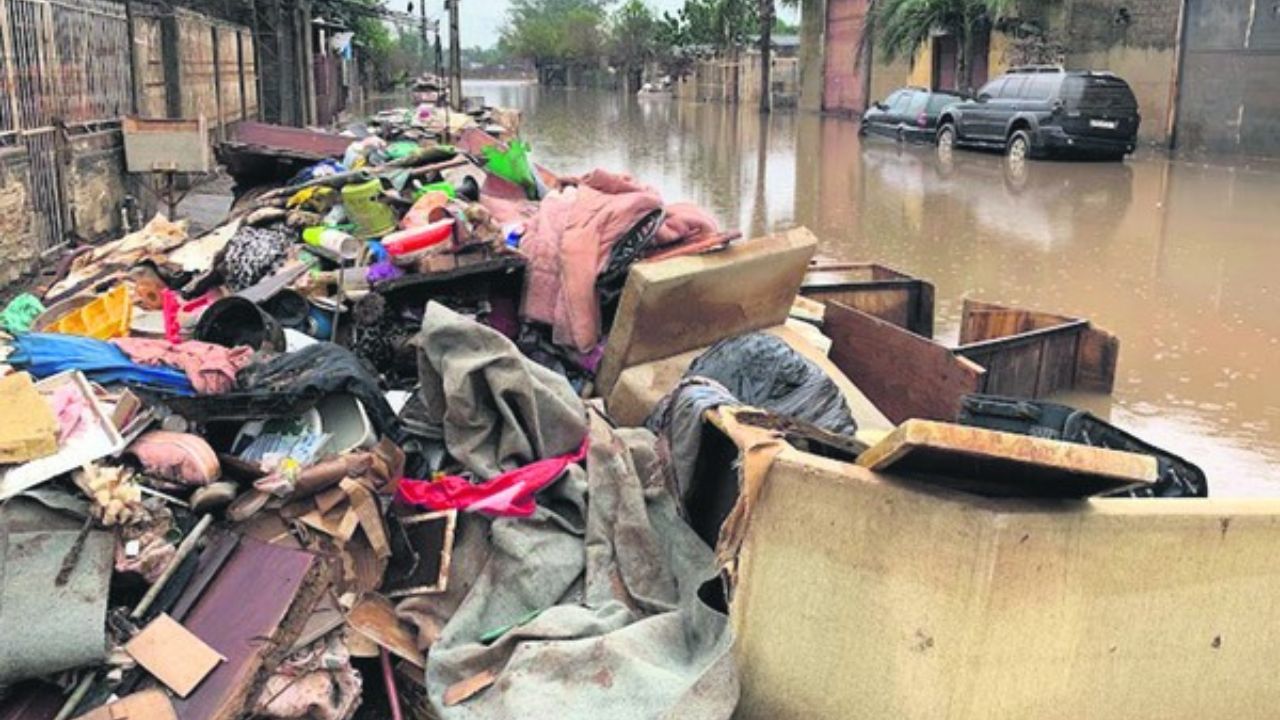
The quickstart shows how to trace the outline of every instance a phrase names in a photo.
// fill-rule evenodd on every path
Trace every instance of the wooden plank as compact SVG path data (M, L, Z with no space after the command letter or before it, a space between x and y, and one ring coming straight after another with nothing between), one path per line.
M263 543L245 537L239 544L234 554L188 615L183 625L227 659L210 674L190 696L173 701L175 709L181 720L228 720L239 717L254 688L255 678L266 660L288 651L294 634L299 630L320 594L316 575L321 571L320 560L312 553ZM288 619L301 614L297 627L290 629Z
M833 341L830 359L891 422L898 423L911 418L954 420L960 409L963 396L981 391L984 372L982 367L933 341L916 335L892 324L838 303L829 303L824 317L824 331Z
M904 423L887 437L858 458L858 464L871 470L914 477L931 483L978 494L1001 497L1083 498L1153 484L1158 477L1156 460L1149 456L984 429L922 420L911 420Z
M782 233L737 244L721 252L636 264L630 271L596 379L596 393L606 398L622 370L634 365L671 356L712 344L721 339L784 323L818 242L809 229L797 228Z

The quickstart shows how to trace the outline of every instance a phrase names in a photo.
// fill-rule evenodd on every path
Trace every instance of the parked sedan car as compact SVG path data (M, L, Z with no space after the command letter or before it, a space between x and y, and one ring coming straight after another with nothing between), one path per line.
M965 99L962 94L946 91L933 91L916 87L906 87L891 93L884 101L876 103L864 113L860 128L860 135L877 134L904 140L931 142L936 138L938 120L941 112L946 106Z
M984 86L975 99L950 105L941 114L937 136L940 150L947 151L954 145L1004 149L1012 161L1051 155L1119 160L1135 150L1140 119L1136 98L1125 80L1107 72L1067 71L1055 66L1031 66L1012 69Z

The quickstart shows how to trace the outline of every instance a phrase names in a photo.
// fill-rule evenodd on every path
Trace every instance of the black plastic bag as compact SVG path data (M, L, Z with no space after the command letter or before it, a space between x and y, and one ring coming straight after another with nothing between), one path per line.
M965 425L1147 455L1157 460L1159 478L1153 487L1120 493L1130 497L1208 497L1207 477L1200 468L1184 459L1146 442L1086 412L1064 405L1040 401L987 395L968 395L963 400L958 422Z
M785 416L805 421L829 432L845 435L855 434L857 427L841 391L825 372L778 337L767 333L755 332L724 340L712 346L692 363L684 377L698 376L716 381L742 403Z

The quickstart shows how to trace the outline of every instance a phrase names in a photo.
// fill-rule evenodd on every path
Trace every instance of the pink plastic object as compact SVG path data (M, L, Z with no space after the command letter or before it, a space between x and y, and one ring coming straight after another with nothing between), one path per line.
M430 247L448 239L452 236L454 225L454 219L449 217L421 227L398 231L387 235L382 240L382 244L385 250L392 256L403 255Z
M165 289L162 294L162 315L166 340L171 343L177 344L181 342L180 327L180 313L191 313L212 303L217 298L216 291L210 291L201 297L184 304L179 302L179 295L171 289Z

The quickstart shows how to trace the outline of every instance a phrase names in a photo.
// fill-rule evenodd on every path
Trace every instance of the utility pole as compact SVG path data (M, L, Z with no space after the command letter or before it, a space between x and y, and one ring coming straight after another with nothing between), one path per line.
M420 15L421 50L423 66L423 73L428 72L430 67L430 45L428 41L428 25L426 15L426 0L418 0Z
M445 0L446 8L449 12L450 30L450 101L453 109L461 111L463 105L462 90L461 57L459 22L459 0Z

